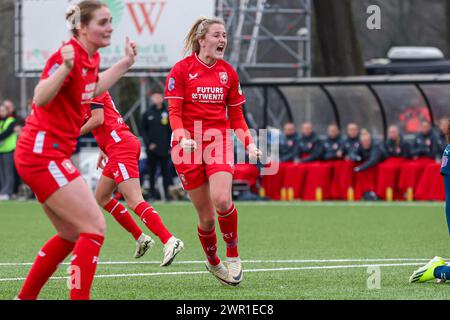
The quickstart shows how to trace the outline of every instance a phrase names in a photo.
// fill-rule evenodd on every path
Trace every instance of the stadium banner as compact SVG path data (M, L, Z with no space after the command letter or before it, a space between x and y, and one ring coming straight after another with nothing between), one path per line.
M100 49L101 57L101 68L107 68L123 57L126 35L138 44L138 57L132 70L169 69L183 57L183 48L184 40L191 26L200 15L210 17L214 15L215 0L103 0L110 8L113 18L113 30L111 46ZM41 71L50 55L60 47L63 41L69 40L71 36L68 25L65 20L65 13L68 7L80 1L67 0L22 0L21 33L21 72L34 72Z

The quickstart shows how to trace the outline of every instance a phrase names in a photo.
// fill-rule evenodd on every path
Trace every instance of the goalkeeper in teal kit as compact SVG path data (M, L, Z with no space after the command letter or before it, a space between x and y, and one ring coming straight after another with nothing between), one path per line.
M444 260L440 257L435 257L424 266L420 268L413 273L410 278L410 282L423 282L435 279L442 280L450 280L450 265L447 265ZM450 234L450 163L449 159L450 155L450 125L447 134L447 142L448 144L444 151L442 159L441 172L444 180L446 199L446 216L449 234Z

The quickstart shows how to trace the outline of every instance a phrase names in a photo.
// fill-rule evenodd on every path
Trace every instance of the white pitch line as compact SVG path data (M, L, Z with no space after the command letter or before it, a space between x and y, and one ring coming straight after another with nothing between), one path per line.
M307 270L330 269L341 269L356 268L379 267L386 267L409 266L416 266L422 264L414 263L401 263L399 264L371 264L355 265L321 266L290 267L284 268L272 268L254 269L250 269L244 270L244 273L269 272L278 271L294 271ZM97 275L96 274L95 278L115 278L138 277L157 276L188 275L207 274L207 271L182 271L180 272L169 272L147 273L123 274ZM0 278L0 282L5 282L22 281L26 278ZM66 280L70 277L51 277L50 280Z
M347 262L379 262L402 261L428 261L431 259L421 258L381 258L367 259L323 259L283 260L242 260L242 263L314 263ZM160 264L160 261L102 261L97 264L102 265L135 265ZM3 263L0 263L0 267L3 266L29 266L33 264L32 262L22 262L24 263L16 262L7 262ZM205 261L177 261L172 264L203 264ZM66 262L61 265L69 265L70 263ZM444 260L448 260L446 257Z

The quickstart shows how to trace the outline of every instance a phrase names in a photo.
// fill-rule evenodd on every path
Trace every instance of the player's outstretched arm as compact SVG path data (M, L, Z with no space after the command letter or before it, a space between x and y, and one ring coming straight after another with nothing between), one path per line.
M95 91L94 96L98 96L103 93L109 89L128 71L130 67L134 64L137 53L137 45L126 36L125 52L125 56L115 64L108 69L104 71L99 74L99 79Z
M80 136L82 136L88 133L98 127L104 123L104 110L101 108L97 109L93 109L91 112L92 116L89 119L82 127L80 130Z
M34 103L39 107L43 106L47 104L56 96L58 92L61 88L65 80L72 70L74 61L75 55L74 49L72 45L67 45L61 48L61 55L64 63L60 65L54 73L47 78L40 81L36 87L34 91Z

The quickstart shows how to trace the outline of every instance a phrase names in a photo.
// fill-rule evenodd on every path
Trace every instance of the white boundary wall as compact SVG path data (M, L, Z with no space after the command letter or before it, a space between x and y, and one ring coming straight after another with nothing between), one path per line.
M133 67L134 70L163 69L171 68L174 64L183 57L183 43L188 31L197 18L202 15L209 17L214 16L215 0L103 0L109 7L113 16L113 25L114 29L111 46L101 49L102 68L108 67L123 56L125 37L127 36L138 44L139 51L136 63ZM52 53L56 51L63 41L67 41L71 37L65 22L65 13L69 5L79 2L72 0L22 0L22 15L20 19L22 35L21 40L21 72L38 72L43 69L45 62Z

